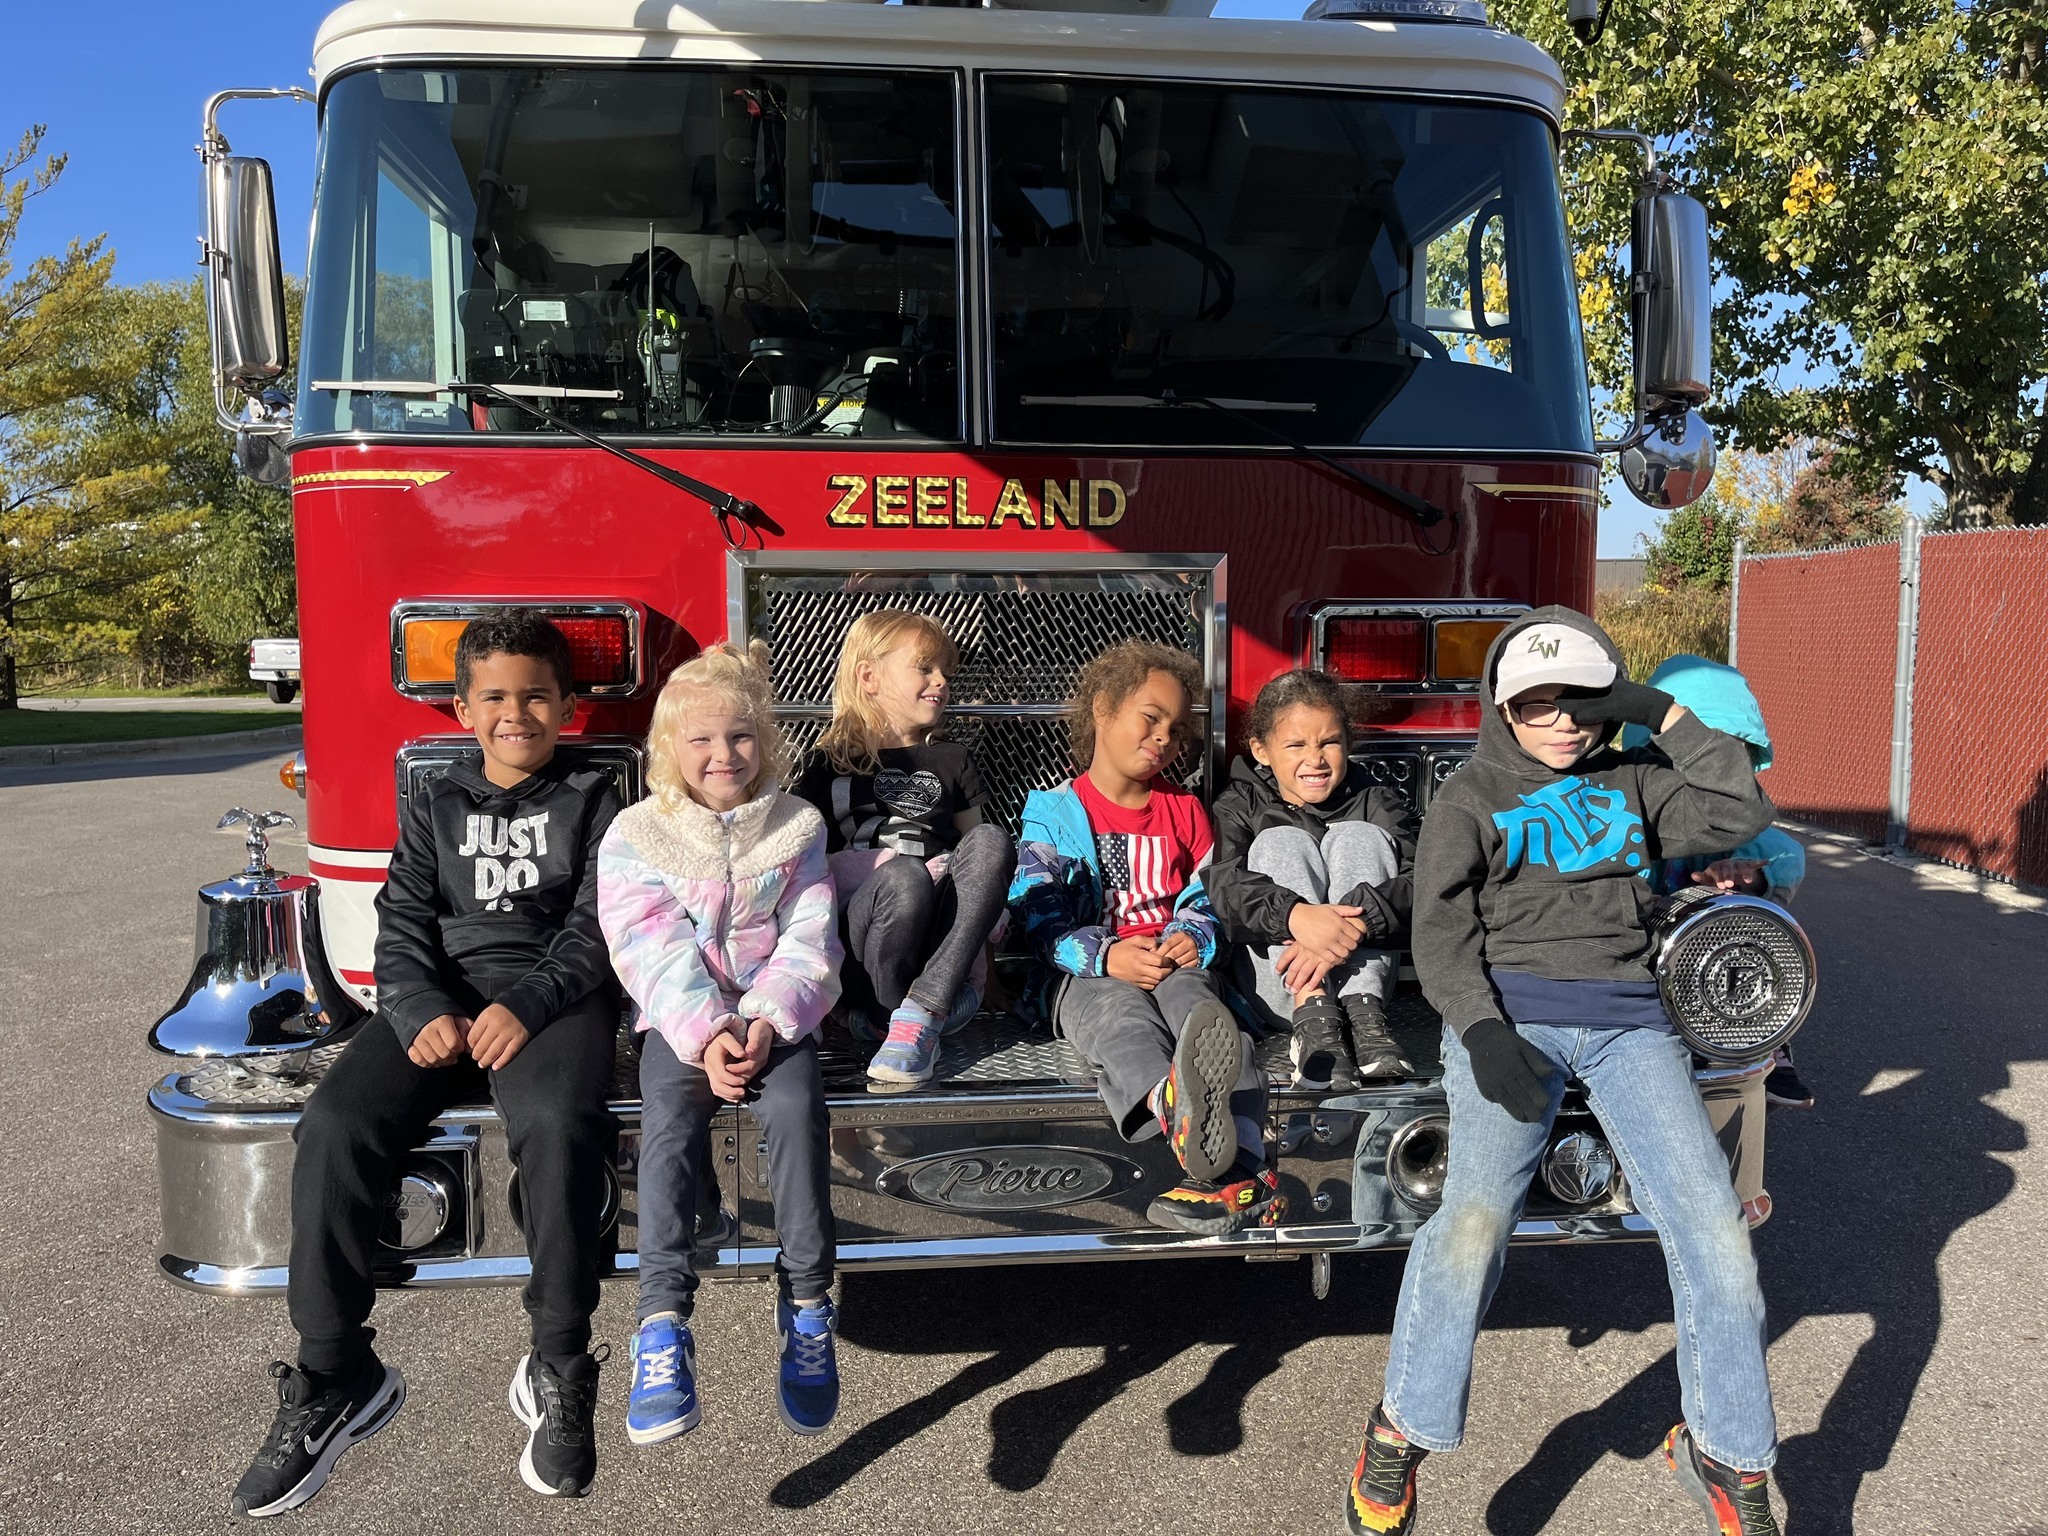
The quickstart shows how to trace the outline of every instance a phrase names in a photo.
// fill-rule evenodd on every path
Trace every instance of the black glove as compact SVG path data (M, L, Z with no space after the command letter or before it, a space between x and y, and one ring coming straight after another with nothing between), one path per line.
M1545 1080L1553 1069L1550 1060L1534 1045L1496 1017L1474 1021L1460 1037L1468 1053L1475 1082L1481 1093L1521 1123L1534 1124L1540 1122L1550 1102Z
M1579 724L1640 724L1655 732L1659 731L1674 702L1671 695L1655 688L1618 678L1606 690L1587 697L1564 699L1559 702Z

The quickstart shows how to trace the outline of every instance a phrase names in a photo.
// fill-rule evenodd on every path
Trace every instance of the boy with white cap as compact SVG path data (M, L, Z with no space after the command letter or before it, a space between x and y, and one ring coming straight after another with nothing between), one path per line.
M1473 759L1434 795L1420 835L1414 879L1413 952L1421 984L1444 1021L1443 1066L1452 1130L1442 1206L1418 1233L1404 1273L1381 1404L1373 1411L1345 1504L1347 1529L1382 1536L1414 1530L1416 1466L1429 1451L1451 1451L1461 1443L1475 1339L1500 1274L1506 1248L1568 1081L1578 1079L1610 1139L1638 1209L1653 1221L1666 1254L1677 1312L1683 1419L1664 1442L1668 1464L1722 1536L1778 1536L1767 1484L1777 1442L1764 1356L1764 1310L1746 1224L1693 1078L1690 1053L1665 1016L1653 975L1647 917L1654 895L1641 873L1656 859L1724 850L1754 836L1773 819L1744 742L1704 725L1663 691L1629 682L1610 638L1586 616L1556 606L1528 614L1497 638L1485 670L1489 709ZM1653 732L1653 747L1624 753L1607 745L1617 727L1631 722Z

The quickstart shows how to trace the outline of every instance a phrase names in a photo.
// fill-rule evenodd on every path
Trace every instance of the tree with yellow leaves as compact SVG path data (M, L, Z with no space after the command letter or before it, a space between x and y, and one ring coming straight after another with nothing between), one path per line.
M1616 0L1599 44L1582 48L1568 32L1559 0L1494 0L1494 20L1548 47L1568 74L1568 127L1633 127L1654 135L1677 178L1709 207L1716 251L1717 420L1755 449L1807 438L1827 447L1831 473L1868 493L1888 493L1904 474L1922 474L1944 492L1953 524L2048 523L2048 79L2044 11L2034 0L1913 0L1880 8L1837 0ZM1611 145L1571 145L1567 161L1594 380L1627 398L1625 253L1635 168Z

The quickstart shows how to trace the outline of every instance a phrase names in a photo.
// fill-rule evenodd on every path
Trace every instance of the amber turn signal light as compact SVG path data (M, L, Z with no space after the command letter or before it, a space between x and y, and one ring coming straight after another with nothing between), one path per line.
M1506 626L1505 620L1439 620L1435 627L1435 678L1445 681L1477 681L1482 677L1487 651Z
M459 640L469 621L465 619L406 619L403 628L404 667L407 681L414 686L435 685L452 685L455 675L455 653Z

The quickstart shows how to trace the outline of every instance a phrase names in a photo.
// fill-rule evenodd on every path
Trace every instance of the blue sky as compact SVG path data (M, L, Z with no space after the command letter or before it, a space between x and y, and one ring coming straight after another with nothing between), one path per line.
M59 187L34 203L22 240L23 255L61 248L69 238L106 232L117 255L117 277L126 283L184 279L195 267L199 218L197 144L202 101L218 88L307 84L313 35L331 5L324 0L283 0L231 14L164 0L102 0L98 3L9 7L10 68L0 100L0 137L9 145L30 122L49 125L44 148L70 156ZM229 103L221 121L235 152L269 158L277 184L281 238L288 269L303 272L314 146L314 113L300 103ZM1599 554L1628 556L1655 517L1610 478L1610 505L1601 513ZM1306 0L1221 0L1218 15L1297 17Z

